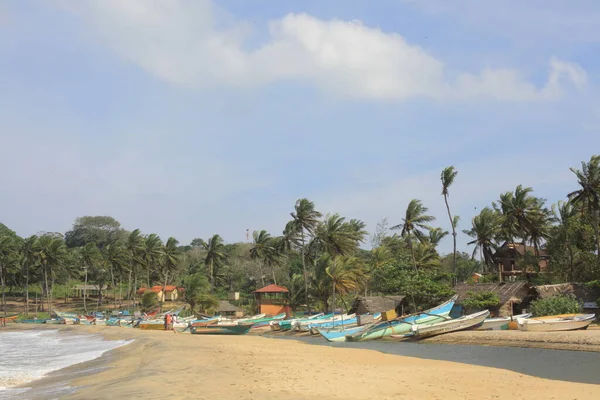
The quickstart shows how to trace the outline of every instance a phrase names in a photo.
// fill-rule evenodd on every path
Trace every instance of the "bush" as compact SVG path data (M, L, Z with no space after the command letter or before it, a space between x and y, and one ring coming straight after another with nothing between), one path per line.
M581 309L581 305L573 295L561 295L533 301L531 304L531 311L534 317L552 315L578 313Z
M141 299L141 306L143 311L150 311L155 308L158 304L158 298L157 294L149 290L147 290L143 295Z
M500 304L500 300L497 294L493 292L488 291L480 292L468 291L465 298L462 302L462 304L466 309L477 310L483 310L496 307Z

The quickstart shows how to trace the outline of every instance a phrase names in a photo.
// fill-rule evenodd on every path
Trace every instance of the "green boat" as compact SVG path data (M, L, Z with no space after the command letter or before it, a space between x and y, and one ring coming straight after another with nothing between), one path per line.
M271 317L266 317L254 320L249 320L245 322L249 323L253 323L252 328L255 328L267 326L272 321L278 321L282 320L286 317L286 313L282 313Z
M190 330L192 334L198 334L221 335L242 335L248 333L252 327L252 323L244 323L240 324L209 324L202 326L191 326Z
M332 318L333 314L323 314L321 313L307 318L295 319L283 320L278 322L277 326L272 326L272 330L277 331L290 331L294 322L298 322L315 321L328 318Z

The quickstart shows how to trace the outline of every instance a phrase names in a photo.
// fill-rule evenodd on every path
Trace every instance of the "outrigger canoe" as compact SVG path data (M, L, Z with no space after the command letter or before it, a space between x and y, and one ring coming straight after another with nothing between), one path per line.
M418 338L425 338L447 333L458 331L471 329L481 325L483 322L490 314L489 310L483 311L453 319L449 319L445 321L425 324L415 324L411 326L411 335ZM391 335L392 338L400 338L408 335Z
M217 322L213 324L206 324L203 326L191 326L189 331L193 334L201 334L224 335L242 335L248 333L252 327L252 323L244 323L240 324L230 323L225 324L225 323L218 324Z
M531 317L532 314L528 313L523 314L505 317L491 318L486 318L481 326L474 330L502 330L517 329L516 325L519 318L523 318L525 319ZM510 322L514 321L515 328L511 328Z
M434 308L421 312L388 321L382 321L374 324L361 327L358 331L347 334L346 341L358 341L373 340L391 336L392 335L402 335L410 332L412 325L439 322L446 320L452 309L457 298L455 294L451 299Z

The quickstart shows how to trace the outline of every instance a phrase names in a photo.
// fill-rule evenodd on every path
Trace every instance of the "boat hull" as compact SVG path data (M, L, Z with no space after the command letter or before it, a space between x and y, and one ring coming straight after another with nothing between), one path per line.
M522 331L539 332L572 331L570 330L582 330L587 329L590 324L595 320L595 314L580 314L582 315L569 316L565 317L561 316L553 316L528 319L522 319L518 320L518 329Z
M192 326L189 331L193 334L223 335L241 335L245 334L249 332L252 326L250 323L246 325L216 325L196 326Z
M404 335L411 332L411 325L439 322L446 320L454 305L457 296L454 296L452 299L436 307L414 315L389 321L383 321L367 327L363 330L353 334L346 335L346 341L362 341L379 339L393 335Z
M487 310L455 319L447 320L442 322L427 324L418 324L411 326L411 331L414 337L425 338L447 333L471 329L480 326L491 313Z
M498 318L490 318L486 319L480 327L476 328L476 330L503 330L518 329L516 326L516 321L520 318L527 318L531 317L531 314L521 314L510 317ZM510 322L515 321L515 327L513 328Z

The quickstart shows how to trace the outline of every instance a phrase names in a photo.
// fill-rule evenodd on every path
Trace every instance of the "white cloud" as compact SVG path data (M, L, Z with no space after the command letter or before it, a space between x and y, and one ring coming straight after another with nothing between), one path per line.
M531 101L553 99L560 95L565 82L580 90L586 83L585 71L575 64L552 58L547 83L540 87L531 83L518 71L511 69L486 69L478 73L462 72L449 78L443 63L421 47L407 42L402 36L366 26L358 21L322 20L306 14L289 14L270 23L268 41L252 49L247 48L248 31L243 23L231 23L223 28L224 12L208 0L185 2L173 0L128 0L90 0L85 2L66 1L61 3L77 15L98 34L102 41L121 56L165 81L186 87L199 88L210 85L250 86L290 80L302 80L338 96L391 100L402 100L418 97L447 100L492 99L504 101Z

